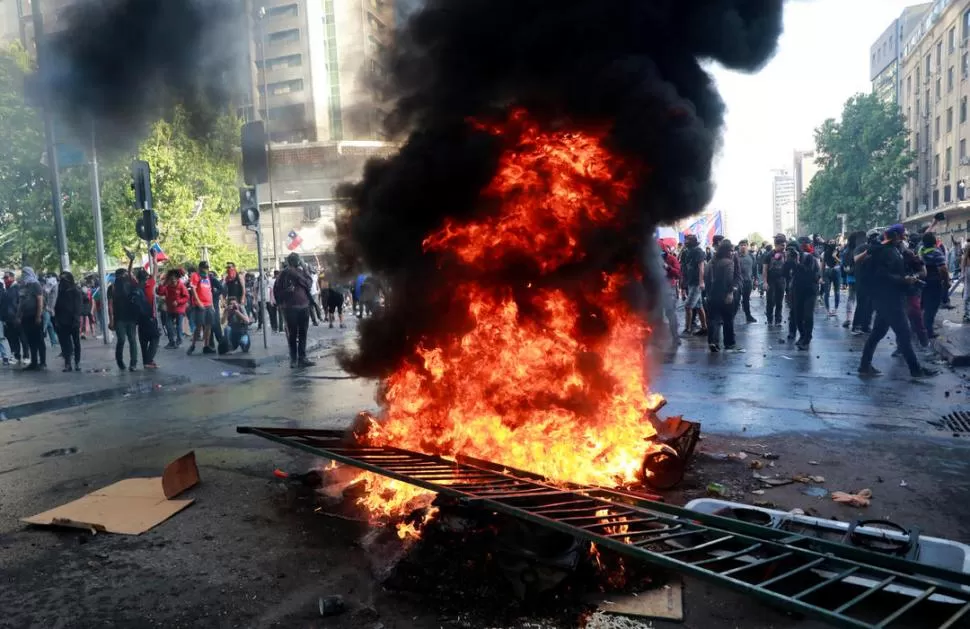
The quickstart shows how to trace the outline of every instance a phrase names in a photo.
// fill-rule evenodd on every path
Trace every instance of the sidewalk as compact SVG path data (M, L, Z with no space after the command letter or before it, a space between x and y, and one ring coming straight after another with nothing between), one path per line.
M937 352L953 367L963 367L970 366L970 324L963 324L963 306L955 297L953 301L955 309L945 310L941 309L937 317L937 332L939 336L934 343Z
M0 421L20 419L33 415L129 395L161 392L179 384L214 381L222 377L223 372L237 372L289 361L285 334L268 334L268 349L263 348L262 332L254 333L252 350L247 354L236 352L223 356L205 355L198 351L192 356L186 355L187 343L177 350L164 349L164 340L156 356L157 370L144 370L141 366L134 372L120 371L115 363L114 344L106 345L99 339L82 340L81 372L62 373L63 362L59 355L60 347L48 348L48 371L21 373L17 366L0 367ZM308 338L308 353L336 345L355 333L356 326L352 323L345 329L310 326ZM126 347L125 358L127 363L129 353Z

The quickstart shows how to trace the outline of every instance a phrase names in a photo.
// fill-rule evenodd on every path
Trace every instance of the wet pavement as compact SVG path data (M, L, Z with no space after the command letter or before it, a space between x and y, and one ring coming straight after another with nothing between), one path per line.
M222 379L219 363L209 363L206 379L187 372L190 381L93 404L34 414L0 426L0 628L195 627L479 628L474 619L445 617L434 608L384 590L370 573L368 557L358 543L364 525L324 515L272 477L273 468L304 470L314 462L299 452L234 432L237 425L344 428L360 409L374 409L375 383L343 378L330 347L316 351L320 366L301 373L277 366ZM814 346L806 353L779 341L780 331L760 323L738 327L745 354L709 354L702 339L689 339L675 355L657 359L651 385L669 399L664 412L702 421L705 435L696 462L672 503L702 494L708 482L723 482L735 500L769 499L783 508L814 509L826 518L887 517L906 526L918 524L925 534L970 541L970 507L964 499L970 486L970 451L963 441L930 425L945 411L968 406L965 371L947 369L934 380L913 381L887 339L874 360L887 375L864 381L854 374L863 339L849 336L836 320L818 317ZM126 477L157 475L167 462L189 450L196 451L203 482L188 494L196 504L140 537L30 528L18 521ZM689 579L685 594L686 626L700 629L822 626L770 610L749 599ZM756 497L750 471L742 462L717 460L716 454L761 448L781 455L773 474L807 472L825 475L829 490L871 488L876 495L869 510L852 509L800 494L797 486L779 487ZM326 622L318 617L317 598L331 594L344 595L349 612ZM333 345L352 341L353 331L335 333ZM28 374L0 374L6 386Z

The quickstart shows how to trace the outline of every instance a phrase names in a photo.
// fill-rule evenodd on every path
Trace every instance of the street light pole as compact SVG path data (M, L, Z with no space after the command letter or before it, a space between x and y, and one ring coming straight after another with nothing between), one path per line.
M51 194L57 244L59 252L61 271L70 271L70 262L67 247L66 229L62 210L58 160L55 134L49 96L45 88L42 106L46 143L47 158L51 176ZM42 77L46 67L46 44L45 40L41 4L41 0L33 0L31 7L38 72Z
M99 173L96 145L96 135L95 126L92 120L91 127L90 172L90 179L92 199L92 207L95 231L96 250L99 278L99 282L102 287L100 292L101 312L106 314L108 310L107 292L105 288L106 278L106 267L104 245L103 224L101 210L101 203ZM106 317L101 317L102 337L104 344L110 344Z
M266 153L268 177L267 182L268 186L273 244L272 248L274 257L273 267L278 268L279 260L276 204L273 192L270 124L269 109L269 97L267 77L266 52L266 37L264 21L266 14L266 7L259 7L259 27L261 44L262 74L264 109L263 117L267 140L267 148Z

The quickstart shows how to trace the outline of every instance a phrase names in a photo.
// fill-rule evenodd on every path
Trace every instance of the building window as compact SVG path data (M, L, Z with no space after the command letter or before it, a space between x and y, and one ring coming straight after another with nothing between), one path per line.
M961 100L960 107L960 123L962 124L967 121L968 111L968 96L963 96Z
M961 67L962 79L966 80L970 74L970 53L966 52L962 55Z
M907 77L906 86L906 94L908 95L912 93L912 75L911 75Z
M267 9L266 14L270 17L280 17L284 16L289 17L299 17L299 11L298 6L295 2L291 4L281 5Z
M950 93L954 90L954 66L949 66L947 74L947 92Z
M911 211L910 206L910 201L906 201L905 204L905 216L909 216Z
M331 140L343 140L343 128L338 54L337 47L334 0L324 0L323 4L324 10L324 41L327 58L329 92L328 113Z
M915 77L915 81L917 93L918 93L920 84L921 76L921 71L919 67L916 68Z
M953 107L947 109L946 118L946 130L948 133L953 131Z
M924 62L924 69L928 80L932 72L932 58L931 54L926 54Z
M930 91L928 88L925 93L925 101L927 105L927 112L929 111L929 107L931 102L931 98Z
M941 136L941 121L939 116L935 117L934 134L934 139L939 140Z
M268 36L269 43L277 44L282 43L298 42L300 38L300 34L299 29L289 29L287 30L279 31L271 33Z
M952 169L952 147L947 147L945 154L945 172L949 173Z
M271 95L282 95L302 91L304 88L304 83L302 79L295 79L286 81L271 83L266 87ZM262 93L262 87L260 87L260 92Z
M267 69L271 71L276 69L302 66L302 54L294 54L266 59L265 64ZM263 60L257 60L256 66L261 69L263 68Z
M933 162L933 177L938 178L940 174L940 156L938 153L934 155Z
M935 83L935 94L937 102L941 100L942 96L942 78L938 77Z
M918 97L915 101L915 109L917 116L918 116L922 115L922 111L920 106L921 102L919 98Z
M302 104L295 104L276 107L271 107L269 111L269 117L271 121L282 121L287 122L289 126L301 124L305 123L305 106Z
M954 27L949 30L948 35L948 52L952 54L955 50L956 47L955 44L956 29Z
M970 9L969 9L963 13L962 28L962 38L965 42L970 36Z
M915 144L914 149L918 150L920 147L920 141L921 135L920 137L920 132L917 131L915 134Z
M947 185L945 185L943 190L944 192L943 199L944 203L949 203L952 201L951 194L951 187L948 183Z
M310 223L319 221L321 217L321 207L317 205L313 206L303 206L303 217L302 219L303 223Z
M932 195L932 208L935 209L939 206L939 191L938 189L934 189Z
M967 157L967 148L966 139L961 139L959 143L959 159L962 164Z
M936 46L937 60L936 66L937 72L940 72L942 68L943 46L942 40L937 42Z

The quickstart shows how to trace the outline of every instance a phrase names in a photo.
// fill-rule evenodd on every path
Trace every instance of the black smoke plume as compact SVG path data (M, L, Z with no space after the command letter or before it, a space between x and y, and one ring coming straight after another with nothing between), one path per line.
M248 55L248 30L243 0L81 0L66 9L56 24L46 25L49 45L33 88L43 90L59 117L74 127L80 137L87 137L91 122L97 124L99 140L109 145L128 146L137 142L148 124L169 112L173 106L182 105L201 134L240 92Z
M481 216L480 191L494 175L501 142L468 126L468 117L491 118L512 107L524 107L546 124L607 125L610 149L648 166L649 172L633 196L623 234L593 237L584 242L590 266L639 261L646 236L635 237L637 247L630 247L628 233L650 234L654 225L688 216L704 208L712 196L712 162L719 144L726 109L702 63L710 60L739 71L756 71L773 56L782 28L783 0L430 0L411 18L389 55L387 94L397 100L386 122L390 134L409 134L399 155L367 164L362 180L342 191L351 200L338 221L338 252L348 268L365 268L384 278L389 288L388 306L381 317L363 322L359 354L342 357L345 368L363 376L382 376L395 369L421 339L456 323L448 282L453 279L435 257L422 252L422 240L448 218L459 220ZM515 284L508 275L490 279Z

